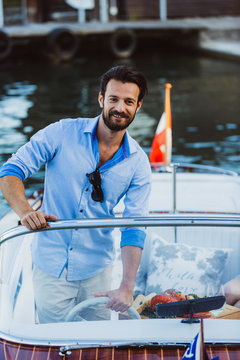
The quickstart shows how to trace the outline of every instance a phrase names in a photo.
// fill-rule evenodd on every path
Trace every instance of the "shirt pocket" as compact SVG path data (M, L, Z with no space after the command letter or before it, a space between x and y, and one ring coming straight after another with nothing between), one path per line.
M101 175L102 181L102 187L104 196L104 200L112 202L115 205L126 192L129 186L131 180L129 174L124 174L126 175L117 172L117 171L110 170L106 171ZM119 172L121 172L120 169Z

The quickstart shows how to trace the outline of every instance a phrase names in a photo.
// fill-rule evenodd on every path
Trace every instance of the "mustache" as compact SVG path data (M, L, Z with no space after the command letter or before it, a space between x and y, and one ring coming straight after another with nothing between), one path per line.
M129 116L123 112L113 111L109 113L110 117L111 115L115 116L113 115L119 116L123 118L127 118L125 119L129 118Z

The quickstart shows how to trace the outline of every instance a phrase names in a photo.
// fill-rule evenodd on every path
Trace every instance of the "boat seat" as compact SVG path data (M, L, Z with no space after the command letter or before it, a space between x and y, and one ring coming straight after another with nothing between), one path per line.
M135 294L142 293L146 295L152 292L160 293L169 288L174 288L178 290L185 289L190 293L198 291L196 281L198 279L203 292L203 282L207 279L217 287L217 284L222 284L235 277L240 273L239 255L240 251L240 229L234 228L188 228L184 227L179 229L171 228L156 228L148 229L140 266L137 276L135 290ZM203 255L201 259L197 258L198 262L196 266L196 250L198 254ZM159 247L157 248L153 241L159 241ZM206 267L206 271L203 271L202 267ZM178 266L180 271L176 270Z

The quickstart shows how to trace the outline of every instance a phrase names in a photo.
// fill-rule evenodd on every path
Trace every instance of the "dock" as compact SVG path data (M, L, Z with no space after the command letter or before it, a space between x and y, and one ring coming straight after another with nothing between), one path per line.
M69 34L69 40L73 44L74 50L70 54L75 56L79 49L76 43L93 42L94 38L97 45L99 42L108 43L115 55L121 57L125 57L132 56L137 46L143 39L160 44L162 42L178 43L186 47L193 48L206 53L236 60L240 60L240 17L214 17L210 18L192 18L178 19L156 20L132 21L113 21L104 23L96 21L87 22L82 24L77 22L58 22L54 21L45 23L31 23L23 25L4 26L1 31L5 33L11 42L12 46L24 44L28 44L42 40L46 41L53 34L55 34L54 41L53 36L50 42L59 41L58 48L61 46L61 42L66 44L67 32L75 37L71 39ZM57 37L56 33L64 35L65 39L60 41Z

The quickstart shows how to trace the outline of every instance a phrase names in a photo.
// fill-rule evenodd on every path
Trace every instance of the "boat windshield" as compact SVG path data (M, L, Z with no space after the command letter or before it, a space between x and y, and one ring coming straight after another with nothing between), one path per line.
M237 308L225 302L207 311L200 311L200 315L170 315L158 304L192 300L205 297L224 296L223 284L237 277L240 273L239 255L240 251L240 217L236 216L180 214L182 215L166 215L144 218L128 218L76 220L57 221L48 230L31 232L20 226L10 230L0 236L0 305L1 331L22 337L28 327L32 333L33 326L40 328L44 323L51 327L58 323L58 330L50 335L61 338L58 332L67 324L75 325L85 322L117 321L137 319L142 321L173 320L184 318L206 317L212 319L238 319ZM122 278L121 243L122 234L126 231L135 236L137 230L146 232L145 244L135 284L133 305L129 311L122 313L112 312L105 307L109 299L106 295L96 298L94 294L119 288ZM46 336L41 332L42 339Z

